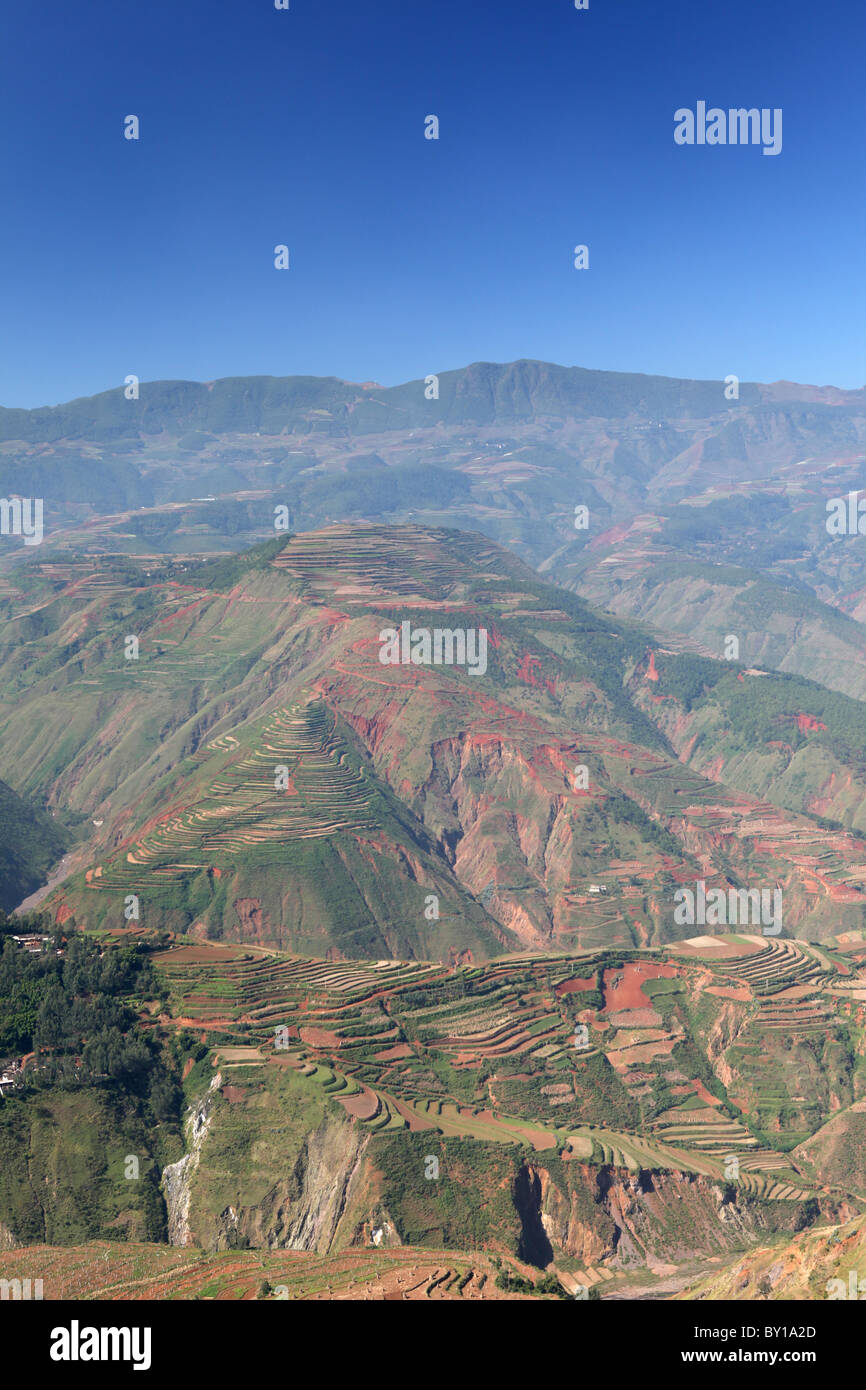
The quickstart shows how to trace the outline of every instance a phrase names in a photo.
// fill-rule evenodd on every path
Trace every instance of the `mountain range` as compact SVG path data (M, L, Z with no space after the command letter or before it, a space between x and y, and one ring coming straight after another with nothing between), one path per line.
M38 411L0 410L0 493L44 498L46 537L38 547L0 537L1 908L51 938L59 966L5 944L0 1039L16 1075L0 1106L0 1240L75 1245L107 1235L204 1251L290 1249L334 1261L346 1251L452 1248L473 1232L447 1286L535 1298L592 1287L604 1297L802 1295L831 1264L819 1233L840 1228L859 1241L865 1196L856 1152L863 1100L866 897L866 553L861 536L828 530L828 504L866 487L866 393L779 383L683 382L523 362L479 365L390 389L308 377L148 384ZM117 1144L90 1147L65 1198L43 1199L87 1133L110 1133ZM291 1135L292 1178L259 1136L263 1114ZM809 1278L779 1277L761 1252L808 1250ZM146 1187L125 1206L120 1150L145 1157ZM434 1137L451 1186L437 1190L417 1175ZM758 909L762 895L778 904L772 917L709 916ZM76 1215L92 1187L102 1194L89 1224Z
M61 921L123 922L129 896L147 925L318 953L428 958L452 951L482 958L513 946L655 945L689 933L675 924L675 886L700 881L722 888L777 885L784 893L787 930L813 938L863 924L866 844L857 832L863 814L866 707L804 679L660 647L650 629L594 611L575 595L553 587L480 534L425 528L340 525L265 543L243 559L150 570L146 587L89 558L61 574L53 564L10 594L0 636L0 671L8 697L0 709L0 731L12 784L63 818L91 822L51 900ZM383 664L382 633L408 628L485 633L488 649L484 673L451 664Z

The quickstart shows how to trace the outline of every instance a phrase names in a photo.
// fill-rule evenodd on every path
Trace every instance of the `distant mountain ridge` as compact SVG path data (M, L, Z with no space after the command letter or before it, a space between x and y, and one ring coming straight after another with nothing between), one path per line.
M137 399L127 400L123 387L61 405L33 410L0 409L0 495L44 498L46 539L65 551L198 554L243 549L273 533L275 507L285 507L291 530L312 530L336 521L411 522L481 531L570 587L578 584L591 547L618 546L626 527L664 528L664 540L683 504L739 496L749 504L764 491L784 500L802 534L785 536L788 553L796 543L808 549L823 532L822 483L844 490L866 481L866 393L825 387L740 382L733 399L731 384L598 371L525 360L506 364L482 363L389 388L319 377L238 377L209 382L142 382ZM793 526L762 506L744 517L766 547L769 526L791 532ZM0 549L0 566L21 558L12 540ZM857 589L860 565L845 573L845 593ZM576 529L576 508L587 508L587 528ZM688 547L690 523L670 538ZM742 530L743 518L719 520Z
M128 400L123 386L54 406L27 409L0 407L0 440L50 444L64 438L104 441L165 432L181 434L188 430L279 433L293 430L313 411L327 411L356 435L437 423L481 425L531 419L543 414L558 418L621 417L634 413L681 419L724 412L723 383L570 367L525 359L505 364L482 362L438 374L438 398L427 399L424 378L389 387L349 383L335 377L293 376L228 377L205 383L180 380L141 382L138 399ZM866 388L853 391L780 382L769 385L741 382L736 405L774 408L784 401L866 409Z
M208 383L143 383L138 400L126 401L123 389L38 411L0 410L0 495L45 498L44 545L26 548L11 535L0 542L0 607L18 615L9 639L25 628L38 638L47 608L23 612L19 594L61 583L82 561L122 567L122 584L136 587L159 557L176 560L185 574L205 556L234 554L287 533L313 533L338 523L475 533L531 568L600 609L637 622L661 647L719 659L733 635L742 668L764 668L807 678L855 699L866 698L866 536L829 536L826 501L866 486L866 393L826 387L741 383L735 400L722 382L695 382L520 361L508 364L484 363L391 388L313 377L239 377ZM815 753L805 785L795 780L803 752L782 730L762 778L737 771L741 792L777 796L785 809L805 808L860 830L865 822L860 778L843 749L846 782L822 780ZM725 720L709 708L676 716L667 700L663 734L702 770L725 759L724 780L733 779L732 755L749 761L750 747L717 746ZM687 726L689 745L701 734L702 756L680 741Z

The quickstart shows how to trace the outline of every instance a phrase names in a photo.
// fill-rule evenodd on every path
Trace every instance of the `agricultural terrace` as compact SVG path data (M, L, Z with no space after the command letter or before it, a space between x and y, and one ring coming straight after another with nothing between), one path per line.
M831 976L823 962L797 942L728 936L697 938L658 951L502 958L477 967L391 961L323 961L180 939L153 959L169 985L171 1026L192 1031L230 1081L234 1067L291 1066L313 1079L364 1129L424 1131L559 1151L565 1159L696 1172L723 1179L732 1155L749 1192L802 1201L811 1186L773 1142L767 1115L775 1084L787 1097L791 1078L768 1067L766 1039L833 1031L835 1020L824 987ZM730 1094L712 1071L700 1042L722 1013L737 1018L736 1056L747 1065ZM760 1079L752 1113L738 1096ZM750 1068L750 1047L756 1048L754 1078Z
M141 835L108 865L87 871L86 881L95 891L153 896L154 884L217 866L230 867L235 856L255 851L257 863L284 863L287 842L313 839L374 827L376 818L370 813L371 787L362 769L351 765L336 732L335 716L320 701L286 707L243 729L243 741L232 735L218 736L204 748L222 763L197 796L193 788L189 804L164 813L145 826ZM280 775L284 785L276 786L276 768L286 768Z
M99 1241L71 1247L25 1247L3 1253L4 1278L42 1279L45 1299L128 1300L280 1301L285 1300L466 1301L524 1298L525 1292L503 1290L497 1264L483 1252L412 1248L353 1249L326 1256L291 1250L251 1250L205 1253L196 1248ZM540 1284L538 1272L513 1259L503 1263L510 1276ZM538 1297L555 1297L546 1283L536 1292Z

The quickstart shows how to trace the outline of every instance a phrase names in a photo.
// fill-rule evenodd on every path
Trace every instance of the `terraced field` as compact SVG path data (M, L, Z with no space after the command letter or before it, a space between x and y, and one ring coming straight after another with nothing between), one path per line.
M12 696L0 720L16 784L90 820L95 830L75 869L48 901L59 917L104 926L134 893L147 920L173 931L191 930L316 954L450 959L451 950L486 959L508 948L575 951L656 947L677 937L670 882L782 881L789 928L820 936L863 868L860 842L724 786L674 758L643 710L649 634L615 624L544 581L487 538L437 528L341 524L266 543L252 554L209 568L148 565L143 584L95 563L46 571L32 597L0 632L0 667ZM488 669L478 678L457 667L381 665L379 631L411 615L413 624L483 628L489 635ZM423 916L427 891L440 898L440 928ZM583 760L593 775L585 790L574 786L574 767ZM843 907L852 928L863 914L856 893ZM124 660L125 633L141 640L137 661ZM22 646L19 618L30 624Z
M743 935L720 939L729 942L722 954L711 938L699 938L692 949L708 965L711 959L714 981L707 991L719 999L742 1000L744 1010L725 1056L737 1079L728 1089L755 1136L778 1134L780 1146L785 1152L820 1126L832 1106L838 1108L854 1100L850 1062L844 1061L851 1042L838 1000L857 992L857 966L830 941L827 948L789 940ZM681 958L690 947L687 942L675 948ZM859 1029L866 1019L850 1014Z
M363 1300L382 1301L501 1300L519 1297L496 1286L497 1269L483 1252L440 1251L416 1248L351 1250L327 1258L291 1249L271 1252L255 1250L207 1254L199 1250L108 1242L97 1242L74 1248L42 1246L2 1252L3 1277L10 1279L42 1279L45 1300L81 1299L85 1301L200 1300L211 1301ZM532 1279L538 1272L511 1261L506 1267Z
M760 937L747 937L759 950L739 961L720 967L722 973L746 983L756 996L759 1007L752 1024L755 1028L782 1031L788 1037L799 1036L828 1029L833 1023L833 1008L822 992L831 976L815 953L793 941L768 941Z
M96 890L147 891L151 874L163 876L196 870L209 860L219 862L253 849L279 860L286 841L310 839L369 828L376 824L370 810L372 791L361 769L349 766L345 749L336 735L334 717L318 701L277 710L267 721L244 731L244 743L232 736L221 736L205 746L208 752L228 754L225 766L198 802L178 813L160 816L157 823L125 852L128 874L121 869L91 873L89 881Z
M154 1000L141 1022L157 1036L167 1027L191 1098L220 1071L225 1152L269 1131L241 1121L279 1108L273 1094L297 1088L312 1117L290 1179L280 1170L273 1210L292 1206L316 1135L379 1156L388 1145L399 1180L403 1157L450 1146L501 1172L478 1211L531 1167L555 1172L564 1201L602 1194L609 1181L638 1196L667 1187L673 1206L699 1191L701 1216L718 1236L721 1207L751 1196L790 1225L839 1199L803 1144L863 1094L866 989L854 891L862 844L684 766L646 720L647 640L555 594L488 542L439 532L338 526L267 551L248 573L240 563L195 584L162 583L140 611L138 596L82 588L83 619L99 630L97 604L116 604L123 629L142 631L142 664L125 669L116 641L86 642L67 673L51 666L53 646L79 639L74 593L52 629L50 605L34 624L34 658L72 704L62 786L53 789L100 828L87 874L64 882L52 905L61 921L102 931L121 926L127 895L140 898L141 921L128 930L174 937L157 962L169 988L166 1012ZM824 937L835 912L851 940L817 947L782 938L728 934L679 941L673 891L700 878L709 886L783 882L786 928ZM489 630L489 667L482 677L425 667L382 667L377 636L384 622L457 623ZM218 1196L202 1240L229 1239L222 1216L238 1198L215 1158L210 1176ZM404 1215L420 1242L451 1220L416 1192ZM15 750L59 742L56 725L29 732L7 715L3 730ZM29 691L39 676L20 666L10 641L6 674ZM273 1166L249 1179L253 1208L271 1188ZM457 1273L444 1257L431 1275L431 1297ZM123 693L116 715L93 725L92 707ZM604 1258L586 1250L585 1272L603 1274ZM574 784L577 764L590 771L587 788ZM361 1221L345 1238L372 1239ZM368 1213L380 1198L371 1176ZM53 787L50 764L37 786Z
M213 995L220 995L219 1017L244 1023L252 1035L263 1040L273 1037L273 1028L286 1022L286 1013L299 1009L302 1000L328 999L334 994L347 1007L375 998L379 992L438 975L442 968L429 965L401 962L346 963L288 959L260 950L220 947L209 944L181 945L155 956L155 962L170 981L173 994L187 1016L198 1014L206 1019L215 1015Z
M199 1027L220 1066L230 1072L249 1065L288 1066L303 1072L343 1107L355 1125L372 1133L425 1130L544 1151L556 1148L564 1157L638 1171L645 1167L692 1172L726 1182L734 1158L744 1191L776 1201L804 1201L813 1187L731 1104L708 1091L700 1073L690 1072L688 999L713 1000L713 1009L738 1011L741 1021L740 1048L753 1030L773 1026L761 1017L762 1002L780 997L767 991L825 979L826 971L807 951L761 938L716 938L722 956L709 971L704 961L681 962L687 951L636 953L618 963L608 954L588 953L575 958L523 956L472 968L395 961L329 962L180 942L155 959L170 984L174 1024ZM749 998L729 1000L732 979ZM720 997L705 994L711 980Z
M428 528L405 526L398 528L336 524L319 532L293 536L275 562L277 566L302 582L305 590L341 597L423 596L441 600L454 589L453 557L443 545L444 534ZM482 545L473 558L475 565L495 572L497 555L496 547Z
M288 941L313 952L324 939L336 942L333 954L360 957L373 953L426 958L458 948L486 956L510 938L460 885L425 831L369 767L349 731L326 703L307 692L304 697L205 741L172 780L172 806L142 819L142 828L105 859L63 885L60 920L79 914L92 926L106 927L123 920L132 895L139 920L220 938L225 935L277 947ZM441 910L432 915L425 911L430 893Z

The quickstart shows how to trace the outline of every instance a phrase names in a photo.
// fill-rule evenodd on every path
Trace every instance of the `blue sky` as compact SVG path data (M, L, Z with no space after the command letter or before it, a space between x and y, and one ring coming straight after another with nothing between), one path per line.
M866 291L863 271L866 30L862 0L664 0L591 0L588 12L564 0L298 0L284 13L269 0L89 0L85 6L49 1L5 8L0 47L0 253L3 269L0 405L45 405L119 385L129 372L144 380L300 373L393 383L482 360L537 358L589 367L709 378L780 379L862 386L866 380ZM775 159L752 147L677 147L672 113L699 100L720 106L782 107L785 144ZM141 140L123 139L123 117L140 115ZM276 243L290 246L291 270L272 267ZM590 246L590 270L572 268L576 243ZM440 141L424 140L424 117L440 116Z

